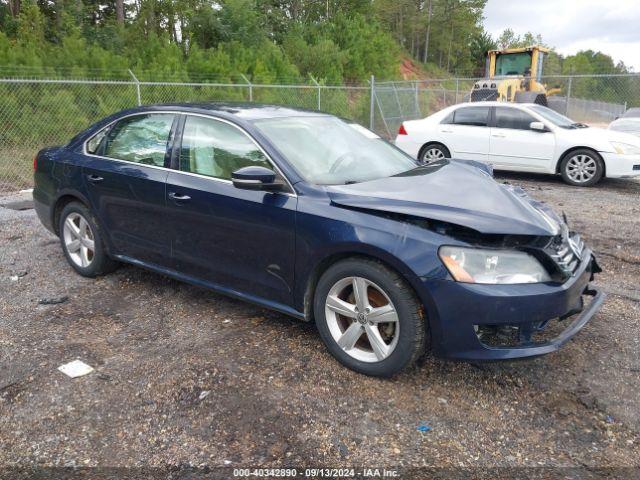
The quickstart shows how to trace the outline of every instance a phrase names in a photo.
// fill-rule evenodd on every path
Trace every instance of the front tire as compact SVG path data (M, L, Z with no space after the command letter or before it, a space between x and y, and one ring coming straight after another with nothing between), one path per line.
M435 162L441 160L451 158L450 151L443 145L439 143L426 144L421 150L418 159L421 164L427 164Z
M412 289L399 274L376 261L367 259L355 258L341 261L331 266L319 279L314 298L314 316L319 333L325 344L334 357L348 368L367 375L389 377L414 364L426 350L426 323L423 317L423 310Z
M78 202L71 202L64 207L59 217L59 234L62 247L65 256L70 265L81 275L87 277L95 277L109 272L117 268L117 263L108 256L97 221L86 206Z
M564 157L560 166L560 172L564 181L569 185L586 187L594 185L601 180L604 174L604 163L601 157L594 151L587 149L580 149L571 152Z

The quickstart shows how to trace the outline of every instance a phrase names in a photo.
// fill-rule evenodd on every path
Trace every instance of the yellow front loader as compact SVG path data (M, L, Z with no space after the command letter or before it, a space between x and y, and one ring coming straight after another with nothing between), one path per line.
M540 46L532 46L528 47L499 50L492 50L487 53L485 73L485 78L476 82L473 87L471 94L471 101L487 101L492 100L523 103L535 103L547 106L547 96L560 92L559 89L548 90L541 82L543 71L544 57L550 50Z

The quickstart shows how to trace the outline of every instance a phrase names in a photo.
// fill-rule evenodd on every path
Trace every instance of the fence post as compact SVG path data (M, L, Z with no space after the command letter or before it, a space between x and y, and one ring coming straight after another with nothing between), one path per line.
M131 76L136 84L137 100L138 107L139 106L141 106L141 100L140 83L136 76L134 74L131 70L132 69L128 69L128 71Z
M565 109L565 115L568 116L569 114L569 105L571 97L572 85L572 79L571 75L568 79L567 93Z
M416 117L416 118L420 118L421 116L421 112L419 102L419 95L418 82L417 80L414 84L415 109Z
M240 75L245 82L247 83L249 91L249 101L252 102L253 102L253 86L252 84L244 74L240 74Z
M317 88L317 108L320 112L321 108L321 87L314 77L310 74L310 78Z
M459 87L459 78L456 78L456 85L455 98L455 102L453 103L457 104L458 103Z
M371 74L370 85L371 90L370 93L370 130L374 131L375 115L375 76Z

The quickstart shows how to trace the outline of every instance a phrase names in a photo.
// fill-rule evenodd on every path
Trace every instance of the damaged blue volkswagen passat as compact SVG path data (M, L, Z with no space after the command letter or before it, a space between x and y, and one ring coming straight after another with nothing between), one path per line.
M127 110L108 117L76 136L65 146L44 149L34 158L35 177L34 200L41 223L59 237L67 261L81 275L92 277L110 272L119 262L129 263L315 323L329 351L345 366L368 375L390 376L413 364L425 352L453 359L481 360L510 359L542 355L556 350L583 327L599 308L604 296L588 284L599 270L595 258L576 233L550 209L528 197L524 191L495 182L488 166L471 161L441 160L424 166L362 126L325 114L275 106L220 104L180 104L150 106Z

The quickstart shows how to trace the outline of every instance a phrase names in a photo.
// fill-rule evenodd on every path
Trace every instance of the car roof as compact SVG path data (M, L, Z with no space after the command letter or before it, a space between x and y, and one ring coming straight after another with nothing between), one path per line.
M477 101L475 102L466 102L453 105L452 107L473 106L493 106L512 107L525 106L523 107L541 106L533 103L513 103L502 101Z
M158 104L143 106L136 109L138 111L150 111L165 110L169 109L179 111L199 113L203 112L225 116L230 116L249 121L270 118L305 117L312 116L324 116L329 115L321 112L285 106L265 104L224 102L212 102L210 103L176 103Z

